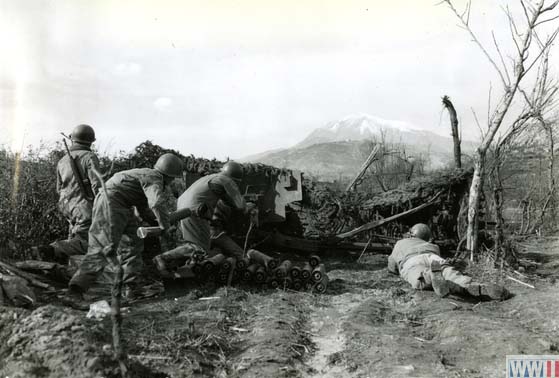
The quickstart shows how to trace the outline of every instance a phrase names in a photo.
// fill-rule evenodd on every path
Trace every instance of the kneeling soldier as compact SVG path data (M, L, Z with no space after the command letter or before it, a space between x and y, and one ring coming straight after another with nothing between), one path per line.
M74 300L81 300L83 295L96 280L98 276L108 263L117 264L122 263L124 272L125 298L133 300L138 288L135 281L143 266L142 259L143 243L136 234L139 224L133 208L136 208L143 220L156 220L162 230L169 228L168 210L165 205L163 194L166 185L169 185L174 178L182 176L183 164L179 157L172 154L164 154L158 160L153 169L149 168L133 169L116 173L106 184L106 191L100 191L96 198L93 209L92 225L89 231L89 244L88 251L78 269L70 281L67 299ZM117 257L117 250L120 257L120 263Z

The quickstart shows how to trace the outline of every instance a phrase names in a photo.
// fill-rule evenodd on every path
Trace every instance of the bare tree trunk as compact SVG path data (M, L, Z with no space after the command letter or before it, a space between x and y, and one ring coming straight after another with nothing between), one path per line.
M481 199L481 190L482 190L485 173L485 151L478 150L477 157L474 166L474 171L470 188L468 208L468 227L466 233L466 247L471 253L472 260L474 252L477 251L478 241L478 234L479 210Z
M451 126L451 134L453 138L454 148L454 160L456 168L462 168L461 159L461 142L459 134L457 114L452 102L446 94L442 99L443 104L449 113Z
M504 228L503 205L504 201L503 196L503 186L501 174L500 153L498 150L495 157L496 164L492 173L493 198L494 206L495 233L495 244L496 258L503 256L504 258Z
M548 161L548 171L549 177L548 182L549 208L549 212L551 223L552 228L556 227L555 226L556 220L556 212L555 189L554 160L554 140L553 129L552 125L547 125L546 129L549 142ZM542 225L545 213L542 210Z

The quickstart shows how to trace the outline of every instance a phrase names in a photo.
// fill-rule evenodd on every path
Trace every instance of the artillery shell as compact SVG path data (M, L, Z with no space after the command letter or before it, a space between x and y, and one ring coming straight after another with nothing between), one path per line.
M253 249L249 249L247 253L248 258L249 258L251 263L257 263L267 268L268 269L274 269L269 266L269 264L273 259L265 254L259 251Z
M297 291L300 291L303 287L303 283L302 281L298 279L294 279L292 283L292 288Z
M177 269L175 273L175 278L193 278L197 277L193 269L194 264L187 264L189 265L184 265L178 268Z
M271 271L277 268L280 264L280 261L277 259L272 258L268 263L267 267L269 268L267 269Z
M301 268L296 266L292 266L290 272L290 277L291 275L292 279L296 279L300 277L301 275Z
M301 271L301 277L303 280L307 280L311 278L312 270L313 270L309 263L306 263L302 270Z
M217 282L223 284L227 283L229 275L229 271L227 270L220 270L217 276Z
M209 258L203 262L204 268L207 272L213 271L216 267L222 264L226 257L222 254L218 254L214 256L210 258Z
M286 278L281 281L280 280L281 287L283 290L292 288L292 279L290 277L286 277Z
M319 266L321 261L319 256L315 255L311 255L309 259L309 264L314 268L318 266Z
M317 292L318 293L323 293L326 291L329 280L327 274L324 274L321 280L314 285L313 291Z
M244 258L238 258L236 262L236 268L240 270L242 270L246 269L249 264L247 263L249 262L248 259Z
M265 267L259 266L257 269L255 275L254 273L254 278L257 283L262 283L266 282L266 272L264 268Z
M252 275L254 275L261 265L255 263L248 266L247 269Z
M251 280L252 276L251 272L246 269L241 271L240 270L241 279L242 281L247 282Z
M281 264L274 272L276 277L281 279L284 278L288 277L288 273L289 273L292 266L292 264L290 260L284 260Z
M228 271L235 265L235 258L231 257L228 257L223 261L221 265L221 269Z
M320 281L325 274L326 274L324 264L320 264L319 266L315 268L312 272L311 278L315 283Z
M279 287L280 287L280 281L276 278L270 278L268 281L268 286L271 288L275 289Z

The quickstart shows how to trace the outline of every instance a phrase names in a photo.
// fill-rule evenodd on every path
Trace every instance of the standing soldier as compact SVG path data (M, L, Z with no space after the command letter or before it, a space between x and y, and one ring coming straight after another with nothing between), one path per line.
M33 247L33 255L45 260L55 260L65 263L71 255L86 254L88 246L88 232L91 225L93 201L102 184L92 170L99 170L99 161L95 153L91 151L91 145L96 140L94 130L91 126L83 124L75 127L70 136L73 145L66 149L67 154L58 162L57 169L56 189L59 196L59 209L68 221L69 225L68 239L54 242L46 246Z
M186 244L155 257L154 261L161 275L165 277L170 277L169 268L193 254L206 255L210 248L211 234L210 222L219 200L232 209L249 213L256 209L253 203L247 204L240 193L237 183L243 176L243 169L240 164L232 161L225 164L221 172L202 177L195 182L178 198L177 209L187 208L196 209L204 207L207 211L203 214L193 215L180 221L181 232Z
M98 195L94 204L92 223L89 233L89 244L88 251L78 269L70 281L66 299L73 304L81 302L83 295L95 281L108 263L123 265L124 297L132 300L139 290L136 278L143 265L142 258L143 244L136 234L139 223L134 211L134 207L144 221L157 222L162 231L169 228L169 215L163 196L165 188L177 177L181 177L183 169L182 161L175 155L168 153L160 157L153 168L138 168L116 173L106 184L106 193L103 189ZM116 255L120 255L120 262Z

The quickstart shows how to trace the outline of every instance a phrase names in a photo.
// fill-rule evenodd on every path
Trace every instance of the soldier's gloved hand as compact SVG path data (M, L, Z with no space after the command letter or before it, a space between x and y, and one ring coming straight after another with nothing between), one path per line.
M445 265L449 265L461 272L463 272L467 269L468 265L468 261L464 259L456 258L449 258L451 259L446 259L445 264Z
M257 208L257 205L255 203L251 202L247 202L246 204L245 211L246 213L250 213L253 209Z
M171 226L167 219L163 220L165 219L158 219L158 224L163 233L167 231Z
M201 261L207 258L207 252L203 250L195 250L192 254L192 259L196 261Z
M208 212L208 205L205 203L203 203L199 205L198 208L194 209L193 212L196 216L200 217L204 217Z
M168 229L164 230L164 233L168 235L166 236L170 236L175 234L177 230L177 227L175 225L171 225Z

